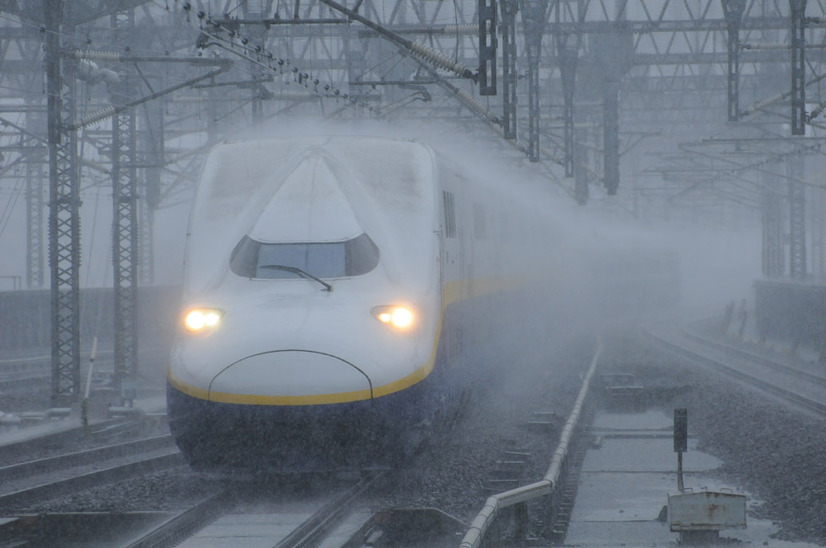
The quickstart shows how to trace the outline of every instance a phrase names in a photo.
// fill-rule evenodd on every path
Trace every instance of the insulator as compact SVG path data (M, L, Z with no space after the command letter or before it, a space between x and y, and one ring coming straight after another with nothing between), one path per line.
M79 120L69 125L69 128L74 130L83 128L107 118L112 117L116 112L115 106L108 106L83 117Z
M451 60L440 53L425 45L411 41L410 49L423 58L432 62L439 67L452 71L458 75L464 77L473 77L472 71L468 68L458 63Z
M818 117L826 108L826 98L819 103L817 107L812 110L807 117L807 121L810 121Z
M782 101L784 98L784 94L778 92L778 94L757 103L750 109L746 112L750 113L771 105L778 102Z
M450 35L470 35L474 36L478 34L479 30L479 26L474 24L462 24L460 25L446 25L443 29L443 34Z
M82 50L76 50L71 53L71 56L77 59L96 60L100 61L119 62L121 61L121 53L114 51Z
M472 96L460 89L456 91L457 95L468 108L478 115L486 120L499 125L501 123L500 119L472 97Z

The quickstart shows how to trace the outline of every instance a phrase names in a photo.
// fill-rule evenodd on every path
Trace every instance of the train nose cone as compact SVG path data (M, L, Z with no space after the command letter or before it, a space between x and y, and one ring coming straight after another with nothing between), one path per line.
M318 352L295 350L285 350L261 353L239 360L215 376L210 384L209 400L222 402L276 405L300 405L349 402L372 398L372 384L368 376L356 366L333 355Z

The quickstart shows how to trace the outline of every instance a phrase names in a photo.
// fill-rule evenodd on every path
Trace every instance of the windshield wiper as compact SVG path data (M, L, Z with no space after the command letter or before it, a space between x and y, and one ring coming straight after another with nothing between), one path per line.
M324 290L329 292L333 290L333 286L327 282L299 268L283 265L262 265L258 267L260 268L281 270L293 273L305 278L313 280L324 286Z

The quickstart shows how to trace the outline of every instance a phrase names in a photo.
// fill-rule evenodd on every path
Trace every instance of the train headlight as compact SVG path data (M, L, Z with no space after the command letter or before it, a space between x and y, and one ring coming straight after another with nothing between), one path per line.
M184 318L184 325L187 331L191 333L199 333L216 328L220 322L223 315L223 311L215 308L193 308L187 312Z
M411 328L415 321L415 315L410 307L399 305L383 305L372 308L372 313L376 319L383 323L390 325L398 329L403 330Z

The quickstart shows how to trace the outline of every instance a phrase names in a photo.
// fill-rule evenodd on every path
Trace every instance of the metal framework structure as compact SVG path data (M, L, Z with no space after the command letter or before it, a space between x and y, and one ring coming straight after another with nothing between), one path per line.
M794 280L804 280L807 272L806 255L806 228L805 223L806 197L805 188L802 182L804 171L804 156L792 155L787 158L788 190L790 230L789 254L790 262L790 274Z
M547 20L547 3L539 0L524 1L521 11L523 22L525 49L527 57L528 102L529 106L528 114L529 124L529 159L533 162L538 162L540 158L540 122L541 118L540 97L540 59L542 51L542 41Z
M61 24L63 16L63 1L45 3L46 69L48 99L48 130L50 195L49 236L49 255L52 302L52 405L64 405L78 399L80 387L79 285L80 251L79 182L78 178L77 143L75 133L64 130L74 119L74 102L76 86L72 69L62 65L60 56L61 34L71 36L70 27Z
M25 162L26 168L26 247L27 251L26 272L26 286L30 288L42 288L45 279L44 270L44 215L43 183L44 175L43 165L47 158L47 150L45 146L45 113L38 114L30 103L27 107L30 113L26 118L26 126L25 136L21 134L21 146L26 147Z
M427 0L295 0L171 0L165 4L138 0L75 0L71 2L0 0L0 113L1 191L6 181L26 179L26 287L44 285L42 176L47 147L49 166L49 281L53 295L53 398L56 404L77 398L79 375L78 293L84 192L111 187L113 286L115 290L117 371L121 381L137 373L136 287L153 281L152 221L156 210L187 199L201 154L229 128L299 115L341 119L443 119L486 132L545 168L551 184L561 185L580 205L618 203L641 218L710 218L733 208L762 213L766 276L783 276L785 249L789 249L790 275L805 278L807 250L825 238L806 238L809 195L822 201L823 184L812 179L822 163L826 74L819 52L826 47L825 0L458 0L450 3ZM805 162L812 167L805 174L792 167ZM46 64L36 63L42 47ZM17 161L25 172L9 169ZM821 248L808 256L826 256Z
M806 101L805 90L806 86L805 73L805 15L807 0L790 0L791 18L791 135L805 135Z
M517 66L516 15L518 8L518 0L500 0L501 22L499 29L502 37L502 63L503 71L502 80L503 114L502 119L503 135L506 140L517 140Z
M769 278L781 278L785 272L783 236L783 203L781 195L772 189L775 177L770 174L764 174L764 186L762 206L762 216L763 244L762 263L763 275Z
M113 234L112 241L114 304L114 373L116 386L121 387L124 400L132 400L132 395L125 389L136 380L138 352L137 329L137 294L139 253L137 151L137 128L135 108L125 108L113 116L112 123L111 153L113 197ZM116 38L128 49L134 40L135 21L133 10L118 11L111 15L111 24ZM135 82L134 70L127 68L118 75L118 81L110 86L113 107L121 107L130 103Z
M741 54L740 29L746 4L745 0L723 0L722 3L727 29L728 67L727 77L728 81L728 121L737 121L740 115L739 108L740 52Z
M477 80L479 85L479 94L483 96L497 95L497 11L496 0L479 0L478 10L479 48L479 67Z

